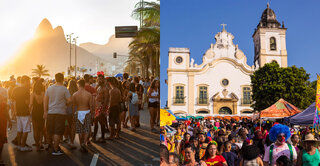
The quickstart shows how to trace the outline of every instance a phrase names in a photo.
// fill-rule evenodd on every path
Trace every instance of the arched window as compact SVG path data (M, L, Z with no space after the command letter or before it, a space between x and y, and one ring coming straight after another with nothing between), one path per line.
M219 110L219 114L232 114L232 110L228 107L223 107Z
M271 37L270 40L270 50L276 50L276 41L275 37Z
M205 110L200 110L202 111L198 111L197 114L208 114L209 112Z

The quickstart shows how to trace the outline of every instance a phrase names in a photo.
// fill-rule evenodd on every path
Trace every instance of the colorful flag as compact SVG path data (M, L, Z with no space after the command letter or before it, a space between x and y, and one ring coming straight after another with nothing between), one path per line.
M319 132L320 118L320 77L318 74L317 77L317 86L316 90L317 88L316 95L316 102L314 122L314 128L318 130Z

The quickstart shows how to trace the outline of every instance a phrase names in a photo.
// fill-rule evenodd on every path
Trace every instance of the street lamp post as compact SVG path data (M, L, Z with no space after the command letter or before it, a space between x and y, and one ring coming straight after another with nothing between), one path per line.
M71 41L73 33L66 35L67 36L67 40L69 40L70 48L70 63L69 70L71 73L70 69L71 71L71 55L72 45Z
M78 36L74 38L73 37L73 41L75 45L75 79L77 76L77 42Z

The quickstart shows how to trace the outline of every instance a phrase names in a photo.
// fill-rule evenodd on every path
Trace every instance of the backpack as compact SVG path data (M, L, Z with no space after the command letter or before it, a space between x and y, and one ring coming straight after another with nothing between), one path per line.
M138 95L136 93L132 93L132 97L131 102L133 104L137 104L139 99L138 100Z

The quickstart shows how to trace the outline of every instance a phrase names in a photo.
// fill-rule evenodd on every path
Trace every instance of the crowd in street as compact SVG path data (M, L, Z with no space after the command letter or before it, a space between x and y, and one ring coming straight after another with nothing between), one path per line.
M316 166L320 165L320 143L318 134L310 127L295 126L290 128L282 123L267 121L262 122L243 119L238 121L234 120L217 119L207 120L209 119L192 120L180 121L169 126L164 126L160 128L160 165L179 166L177 165L190 166L264 166Z
M31 78L24 75L15 79L13 75L9 81L0 82L0 161L3 145L9 141L16 145L16 150L24 152L29 152L33 150L32 145L27 144L28 135L33 129L34 145L38 152L45 150L49 150L52 155L62 155L64 154L59 145L63 141L72 149L77 148L74 142L76 133L78 134L80 143L80 149L83 153L88 151L87 145L93 142L104 143L108 140L119 139L121 135L121 128L129 128L134 132L140 125L139 111L144 109L145 104L148 104L148 108L150 115L150 132L157 132L156 127L159 123L159 101L160 97L159 86L159 80L153 77L149 78L131 77L125 72L121 78L103 76L103 72L99 72L96 77L86 74L81 78L77 79L73 78L66 79L62 73L56 73L54 80L44 80L43 78L35 77ZM7 127L12 128L12 122L16 122L17 132L16 138L12 140L7 140ZM101 135L98 139L98 131L100 125ZM130 127L127 125L130 121Z

